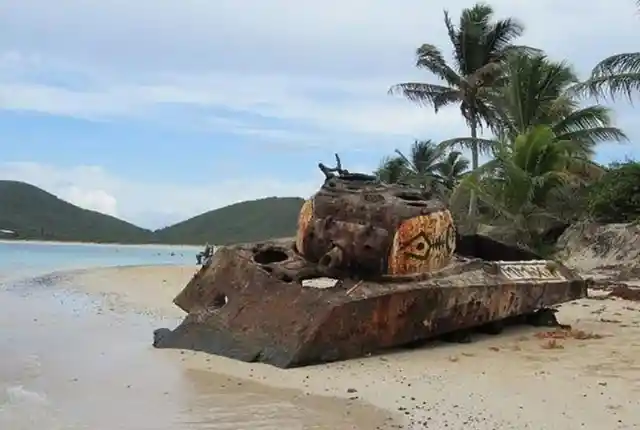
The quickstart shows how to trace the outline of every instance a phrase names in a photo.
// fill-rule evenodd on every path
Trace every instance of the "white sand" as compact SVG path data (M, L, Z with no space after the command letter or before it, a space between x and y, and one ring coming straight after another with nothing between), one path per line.
M156 316L177 317L184 317L185 313L173 304L172 300L197 271L198 266L131 266L107 268L88 269L61 273L58 284L62 286L82 286L82 291L101 296L104 300L104 306L110 310L133 310L139 313Z
M403 416L408 428L461 429L627 429L640 428L640 303L619 300L590 298L563 305L558 315L562 323L571 324L574 329L603 336L595 339L541 339L535 335L547 330L528 327L513 328L498 336L476 336L471 344L433 344L427 347L325 365L285 370L266 365L245 363L206 354L157 349L157 355L181 356L189 368L213 371L278 387L299 389L304 393L358 398ZM171 302L196 271L196 266L180 267L165 266L101 269L75 272L68 285L81 285L87 292L105 297L104 305L117 311L132 311L178 318L184 314Z

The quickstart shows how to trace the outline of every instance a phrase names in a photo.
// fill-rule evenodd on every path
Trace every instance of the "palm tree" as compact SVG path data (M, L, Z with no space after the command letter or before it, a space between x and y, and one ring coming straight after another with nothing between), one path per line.
M475 190L479 197L492 211L493 223L508 225L510 230L514 231L516 241L524 245L535 246L541 233L547 228L557 222L564 222L558 212L554 211L554 201L567 197L565 191L568 186L581 182L581 176L575 173L582 170L591 161L582 157L580 148L571 140L559 140L550 126L535 126L526 133L518 136L513 140L504 140L494 143L494 158L473 171L464 179L452 196L452 201L458 200L465 190Z
M442 145L437 145L431 140L425 141L416 141L411 145L409 156L405 156L401 151L396 150L396 156L384 158L374 175L384 182L391 183L406 183L421 187L434 189L441 194L448 194L458 183L468 167L469 161L462 157L460 152L455 151L447 152L447 148Z
M496 21L492 21L494 13L493 8L487 4L480 3L463 10L457 27L453 24L447 11L444 12L444 20L453 49L455 64L448 65L440 49L431 44L424 44L416 50L416 66L428 71L441 81L437 84L410 82L394 85L389 89L389 94L399 94L420 105L432 106L436 112L449 105L458 104L462 114L470 129L471 135L474 140L471 144L472 164L473 169L478 168L480 148L476 140L478 132L483 124L491 125L495 119L495 113L483 97L484 89L491 86L500 74L499 64L512 50L524 48L512 46L512 41L521 35L524 30L523 25L511 18ZM471 193L469 213L475 215L475 196Z
M613 126L610 109L600 105L581 107L573 89L579 80L572 68L565 62L554 62L542 54L528 55L517 53L509 56L505 64L500 87L495 87L492 91L493 104L500 116L498 138L512 141L519 135L525 134L533 127L540 125L549 125L558 141L572 141L580 149L583 156L592 156L594 147L599 143L610 141L623 141L628 138L623 131ZM458 144L467 145L474 139L470 138L458 138L444 141L445 146ZM476 139L482 146L491 147L495 140Z
M619 93L624 96L631 102L634 95L640 90L640 52L629 52L627 53L616 54L606 58L597 64L593 69L589 78L581 85L576 87L576 91L583 94L588 94L597 98L609 95L613 101ZM640 8L640 0L636 0L636 5Z
M388 183L410 183L414 185L424 187L429 186L438 181L437 170L437 166L444 155L443 148L436 146L432 140L419 141L415 140L411 147L409 157L405 156L400 150L395 151L397 155L393 157L386 157L382 162L380 166L374 173L380 179Z
M398 183L405 182L408 176L409 170L406 161L402 158L397 156L395 157L385 157L381 162L379 167L374 171L374 175L383 182L388 183Z
M462 179L466 175L469 168L469 160L463 157L460 151L452 151L447 154L445 159L438 164L436 168L438 174L440 178L440 181L448 191L453 191L459 184Z

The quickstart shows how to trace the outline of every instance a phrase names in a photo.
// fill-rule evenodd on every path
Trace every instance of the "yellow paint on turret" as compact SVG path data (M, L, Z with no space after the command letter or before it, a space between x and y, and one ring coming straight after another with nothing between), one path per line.
M296 238L296 248L300 254L303 252L303 245L305 233L311 221L313 214L313 200L309 198L303 205L300 211L298 219L298 224Z
M429 272L438 270L448 265L455 250L455 229L452 215L448 210L444 210L408 219L401 224L395 234L388 261L388 273L392 275L405 275Z

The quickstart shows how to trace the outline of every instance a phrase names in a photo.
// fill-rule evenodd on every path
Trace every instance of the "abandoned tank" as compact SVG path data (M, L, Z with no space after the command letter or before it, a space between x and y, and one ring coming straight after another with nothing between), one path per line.
M463 333L475 329L496 334L506 322L519 320L557 325L551 306L587 296L587 281L558 262L541 259L527 251L474 235L465 236L457 233L451 213L441 199L424 190L404 185L385 184L368 175L350 173L340 168L334 169L319 165L327 177L319 191L305 202L300 212L296 240L258 243L223 247L210 258L173 301L188 315L174 331L165 328L154 331L154 347L197 350L250 362L262 362L285 368L360 357L389 348L402 346L453 333Z

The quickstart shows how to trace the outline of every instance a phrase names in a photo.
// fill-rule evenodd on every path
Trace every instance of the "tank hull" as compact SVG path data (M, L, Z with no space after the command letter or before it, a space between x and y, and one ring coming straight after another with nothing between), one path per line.
M572 271L557 263L543 260L509 262L457 257L446 267L433 273L411 276L384 276L374 281L345 278L337 281L322 278L312 264L297 255L293 241L290 246L264 243L258 248L250 246L225 247L217 251L211 262L201 268L173 302L188 314L175 330L159 329L154 332L154 346L158 348L175 348L201 351L248 362L262 362L283 368L287 368L360 357L389 348L410 344L460 330L469 329L519 316L530 315L541 309L585 297L588 283ZM266 251L273 250L270 261L258 259L257 255Z

